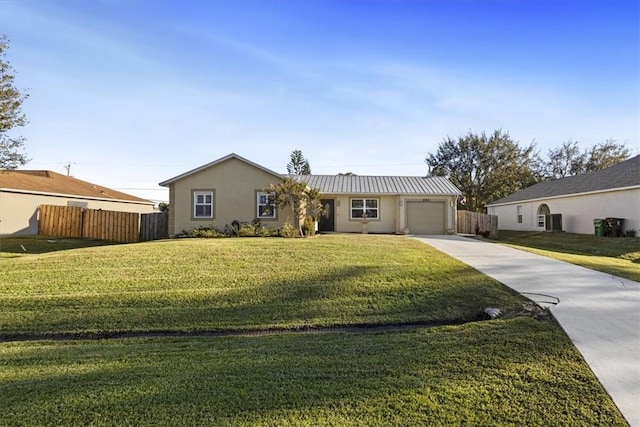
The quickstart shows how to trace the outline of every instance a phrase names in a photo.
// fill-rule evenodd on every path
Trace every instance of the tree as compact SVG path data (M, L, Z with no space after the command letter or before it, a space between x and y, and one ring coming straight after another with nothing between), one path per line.
M23 150L25 138L20 136L11 137L6 133L15 127L24 126L27 122L26 117L21 111L22 103L27 99L28 95L22 93L14 87L14 70L8 61L3 60L6 54L6 50L9 46L9 41L4 34L0 39L0 169L15 169L20 166L26 164L28 160Z
M532 184L536 182L539 178L535 165L537 157L534 142L522 149L511 138L508 133L501 130L497 130L488 136L483 131L480 135L470 132L466 135L455 140L449 137L445 138L438 148L436 153L428 156L424 161L430 166L432 175L446 177L461 190L464 196L464 208L471 211L483 212L487 204Z
M581 153L578 142L570 139L556 148L548 150L547 160L545 164L545 173L548 178L553 179L557 179L575 175L581 173L584 169L586 161L586 153Z
M622 143L618 143L613 139L607 139L607 140L599 144L594 145L587 153L587 159L584 166L584 172L588 172L603 169L614 165L628 159L630 157L631 153L628 147Z
M595 144L589 149L581 152L577 141L569 140L556 148L548 150L548 155L544 167L546 177L552 179L557 179L597 170L612 166L630 157L630 151L625 144L617 143L614 139L609 139L599 144Z
M279 208L286 208L291 207L294 215L295 225L299 229L300 236L304 236L302 227L305 217L311 217L315 220L320 214L322 209L320 201L321 194L318 189L308 187L307 183L303 181L299 181L291 177L284 177L282 183L275 185L272 183L267 191L274 193L274 203Z
M297 175L308 175L312 173L310 168L309 161L305 158L300 150L293 150L290 156L290 161L287 165L287 170L288 174L292 176Z

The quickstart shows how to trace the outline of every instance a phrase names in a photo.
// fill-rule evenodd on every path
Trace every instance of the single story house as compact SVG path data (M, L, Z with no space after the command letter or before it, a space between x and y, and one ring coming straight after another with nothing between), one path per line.
M365 176L347 175L306 175L297 177L312 187L321 190L324 212L319 222L319 231L352 232L361 232L366 219L367 232L382 233L442 234L456 232L456 201L461 192L444 177ZM213 224L220 229L234 221L251 221L258 218L263 224L276 228L282 227L287 220L293 223L292 212L281 212L269 204L270 200L268 192L269 185L281 182L284 176L233 153L219 159L160 183L170 190L169 235L176 235L182 231Z
M54 172L42 170L0 170L0 235L15 235L28 234L32 235L38 233L38 207L42 205L77 206L86 208L138 213L150 213L154 211L154 206L153 202L134 196Z
M640 227L640 155L608 168L574 176L539 183L493 202L487 206L488 213L499 217L500 228L507 230L543 231L560 230L573 233L586 234L594 234L594 219L615 218L624 219L622 231L632 229L637 231Z

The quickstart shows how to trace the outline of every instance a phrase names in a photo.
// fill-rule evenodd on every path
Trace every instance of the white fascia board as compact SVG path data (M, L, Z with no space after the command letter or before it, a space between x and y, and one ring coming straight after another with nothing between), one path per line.
M484 206L486 207L492 207L514 205L531 202L564 198L598 194L605 193L631 190L636 189L640 189L640 186L627 186L629 187L624 187L609 189L587 192L567 194L555 196L540 197L532 199L524 199L516 201L496 204L490 204Z

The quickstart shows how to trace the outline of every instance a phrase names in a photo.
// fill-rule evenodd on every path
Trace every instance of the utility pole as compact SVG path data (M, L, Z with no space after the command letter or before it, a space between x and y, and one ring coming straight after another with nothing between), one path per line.
M66 169L67 173L67 177L71 176L70 175L70 173L71 163L69 163L63 167Z

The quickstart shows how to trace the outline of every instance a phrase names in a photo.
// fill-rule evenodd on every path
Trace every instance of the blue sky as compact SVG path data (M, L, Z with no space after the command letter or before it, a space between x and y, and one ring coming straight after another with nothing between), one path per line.
M72 176L158 201L168 199L168 195L157 183L233 152L276 171L285 172L291 151L299 148L310 161L313 174L333 174L350 171L362 175L426 175L425 157L447 136L503 129L523 146L535 140L542 153L572 138L584 148L611 138L624 142L637 154L640 143L640 7L638 1L470 1L292 1L69 1L0 0L0 31L12 41L6 56L17 72L16 86L31 94L23 109L31 123L16 132L28 138L26 149L32 160L24 169L48 169L63 173L70 162Z

